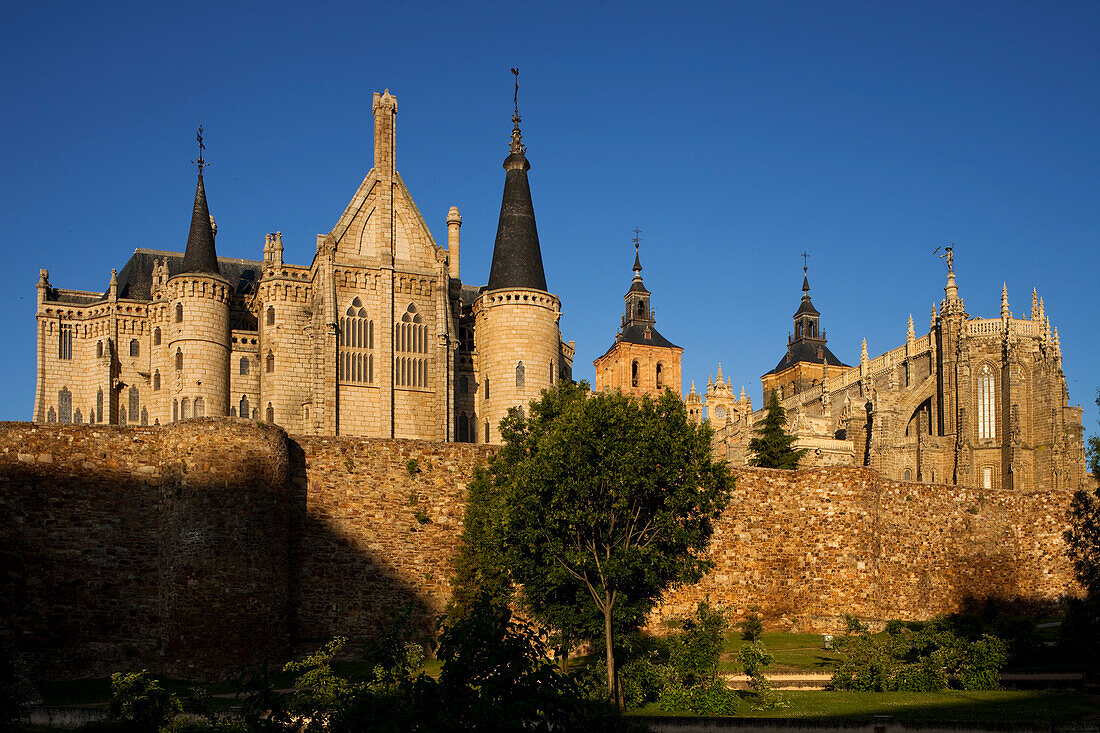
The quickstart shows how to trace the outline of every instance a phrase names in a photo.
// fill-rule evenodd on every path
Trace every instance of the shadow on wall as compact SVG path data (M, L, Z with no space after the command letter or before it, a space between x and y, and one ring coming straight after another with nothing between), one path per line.
M437 606L375 555L395 551L384 538L372 548L326 517L308 510L303 450L280 429L244 420L207 418L150 428L0 423L0 635L24 658L36 679L86 678L145 668L186 679L219 678L243 666L285 662L294 643L310 649L337 635L356 637L372 633L391 611L410 604L424 626ZM369 507L348 507L352 513L369 512Z
M417 588L406 582L393 569L392 561L379 560L374 554L393 544L377 538L373 552L354 529L324 510L325 503L307 496L310 484L305 452L297 441L289 440L290 459L291 540L289 545L291 566L289 634L294 654L309 653L336 636L349 637L348 651L353 651L361 647L360 639L374 635L393 613L408 608L420 627L428 634L434 632L434 617L430 605ZM357 506L338 499L334 505L369 524L375 509L368 504ZM315 477L314 487L321 491L326 482L333 484L333 473Z

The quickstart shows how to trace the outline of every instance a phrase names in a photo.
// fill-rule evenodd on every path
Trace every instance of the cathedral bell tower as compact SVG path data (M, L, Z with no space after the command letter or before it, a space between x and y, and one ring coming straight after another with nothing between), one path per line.
M825 379L829 367L847 368L828 348L825 333L820 328L820 314L812 304L808 279L808 268L804 261L804 274L801 303L793 316L794 331L789 335L787 352L776 367L761 378L765 404L772 391L778 391L781 400L808 389L816 387Z
M636 396L649 395L656 398L666 389L672 389L679 398L681 394L681 358L683 349L664 338L655 328L655 317L650 304L651 294L644 285L641 274L639 230L635 230L634 246L636 251L633 267L634 277L625 296L625 310L615 342L606 353L594 361L596 372L596 390L618 390Z

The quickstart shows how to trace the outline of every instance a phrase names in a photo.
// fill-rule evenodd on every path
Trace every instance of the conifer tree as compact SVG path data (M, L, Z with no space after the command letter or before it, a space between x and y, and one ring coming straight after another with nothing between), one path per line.
M749 447L754 454L748 464L758 467L784 469L795 469L806 450L792 448L796 438L785 431L785 410L779 402L777 392L772 390L767 406L767 414L760 426L754 431L757 436L750 440Z

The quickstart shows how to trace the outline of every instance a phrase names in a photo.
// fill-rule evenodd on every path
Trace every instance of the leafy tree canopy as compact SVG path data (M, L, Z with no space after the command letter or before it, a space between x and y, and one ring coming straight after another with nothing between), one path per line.
M516 583L528 614L574 640L604 635L607 653L609 694L614 697L613 629L636 627L666 588L699 579L709 565L704 556L716 519L727 503L732 482L725 464L712 462L710 432L689 422L683 403L669 390L657 400L632 399L619 393L589 394L586 384L562 384L531 404L529 417L514 409L500 425L505 444L492 460L488 472L479 473L471 483L464 545L457 562L457 583L471 586L456 593L456 606L479 593L497 591Z
M1086 589L1090 605L1100 608L1100 437L1092 436L1089 440L1088 453L1089 467L1097 483L1093 491L1081 490L1075 493L1071 506L1070 527L1064 534L1077 579ZM1097 404L1100 405L1100 391L1098 391Z
M752 466L781 469L795 469L806 450L792 448L796 438L785 431L785 410L779 402L777 391L772 390L766 407L767 413L764 420L754 432L757 437L750 439L749 446L754 455L749 462Z

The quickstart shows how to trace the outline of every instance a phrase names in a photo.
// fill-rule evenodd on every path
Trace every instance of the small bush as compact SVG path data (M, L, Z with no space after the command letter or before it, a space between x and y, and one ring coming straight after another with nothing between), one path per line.
M961 635L950 619L941 618L925 623L889 622L884 635L872 637L867 628L854 619L849 620L848 633L838 639L837 648L841 654L841 660L834 672L830 685L831 689L862 691L897 691L924 692L941 691L952 685L967 690L998 689L1001 673L1008 659L1008 648L1004 641L990 634L974 639Z
M112 696L107 708L107 720L120 723L122 728L135 731L156 731L182 709L177 697L161 687L158 681L145 670L134 673L114 673L111 678Z
M724 610L712 607L704 601L698 604L695 615L682 623L683 632L669 640L669 649L670 661L676 681L686 687L704 686L709 688L718 677L718 669L724 632L727 627L727 620Z
M763 624L759 614L760 608L754 606L739 626L742 633L741 638L746 641L753 642L757 641L763 633Z

